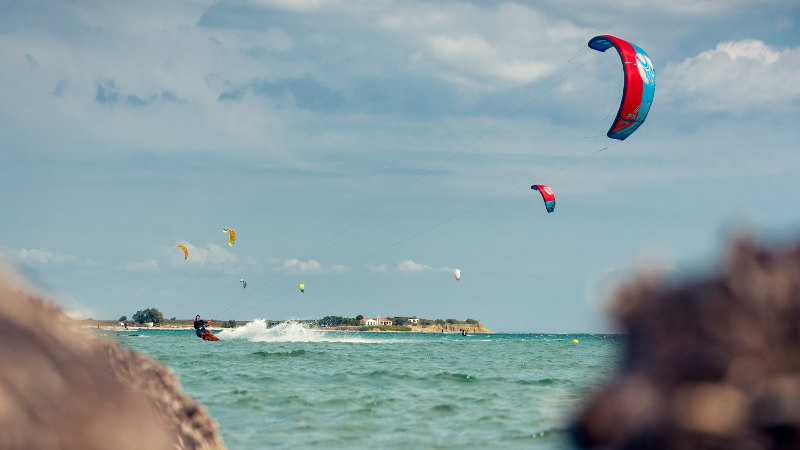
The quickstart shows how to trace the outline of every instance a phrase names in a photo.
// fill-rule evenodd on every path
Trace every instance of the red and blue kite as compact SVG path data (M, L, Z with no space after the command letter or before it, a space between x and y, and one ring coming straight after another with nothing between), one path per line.
M531 189L539 191L545 203L546 208L548 213L553 213L555 206L555 197L552 191L548 186L544 185L532 185Z
M607 134L609 138L624 140L634 132L644 121L649 111L654 98L655 82L655 72L651 61L646 52L636 45L622 39L608 35L601 35L593 38L588 42L588 46L595 50L603 52L612 47L616 49L620 56L623 66L625 84L620 107L615 120Z

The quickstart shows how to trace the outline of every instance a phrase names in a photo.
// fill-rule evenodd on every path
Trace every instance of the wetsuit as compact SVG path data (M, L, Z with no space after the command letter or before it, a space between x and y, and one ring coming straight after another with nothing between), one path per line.
M206 323L205 321L201 320L196 320L193 325L196 330L196 332L197 336L202 338L203 335L205 331L206 331L204 327Z
M205 326L207 322L202 320L196 320L193 325L196 330L196 335L200 338L207 340L218 340L211 332L206 330Z

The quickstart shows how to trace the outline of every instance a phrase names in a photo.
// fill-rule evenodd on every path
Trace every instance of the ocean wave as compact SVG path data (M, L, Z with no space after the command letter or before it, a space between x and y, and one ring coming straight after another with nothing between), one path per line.
M407 380L430 381L438 383L444 382L459 383L472 383L478 381L476 378L469 374L457 373L451 373L446 371L434 373L420 374L413 374L405 372L392 371L388 370L376 370L364 374L364 378L386 378L394 380Z
M281 323L274 327L267 327L266 319L256 319L240 327L221 331L216 335L222 340L246 340L252 342L341 342L364 343L376 343L385 341L369 340L365 339L361 336L348 333L325 332L313 329L297 321L288 321Z
M270 358L285 357L294 357L303 356L309 353L302 349L293 350L282 352L277 352L257 351L250 354L258 357Z
M443 413L456 412L459 408L460 407L454 405L448 404L437 404L430 408L431 411L438 413Z
M545 379L525 380L519 380L515 383L522 385L547 386L564 385L569 384L573 384L573 381L565 379L551 378L543 378Z

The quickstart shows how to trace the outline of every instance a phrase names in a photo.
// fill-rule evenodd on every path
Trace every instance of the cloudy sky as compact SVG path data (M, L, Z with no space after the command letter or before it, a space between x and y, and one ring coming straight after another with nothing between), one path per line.
M533 2L270 0L142 2L78 1L0 2L0 208L5 232L0 239L2 258L76 316L114 319L154 305L168 317L265 318L316 318L328 315L399 315L480 320L495 331L569 332L613 330L601 306L615 285L642 265L680 277L710 270L732 230L746 229L770 241L800 237L800 151L800 4L794 0L555 1ZM624 143L604 137L621 97L622 71L617 54L593 52L585 44L598 34L613 34L646 49L656 69L655 102L645 124ZM547 214L531 184L549 184L557 196L556 212ZM223 226L237 231L236 245L229 247ZM187 262L175 244L184 244L190 251Z

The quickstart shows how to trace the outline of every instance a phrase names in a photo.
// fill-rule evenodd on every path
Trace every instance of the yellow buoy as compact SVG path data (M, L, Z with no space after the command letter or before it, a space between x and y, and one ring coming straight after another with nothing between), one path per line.
M579 340L577 339L573 339L572 342L575 343L579 343Z

